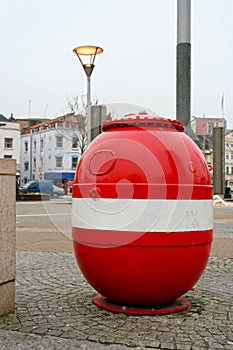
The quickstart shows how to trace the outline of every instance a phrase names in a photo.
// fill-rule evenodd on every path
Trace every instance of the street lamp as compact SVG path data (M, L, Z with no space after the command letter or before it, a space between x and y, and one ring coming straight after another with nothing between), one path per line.
M86 104L87 110L87 115L88 135L88 144L91 140L91 136L90 138L91 132L91 119L90 115L91 97L91 88L90 81L91 75L95 66L94 63L96 55L102 53L103 51L104 50L100 47L96 46L81 46L73 49L73 51L77 56L84 70L87 77L87 106ZM82 62L81 56L86 56L88 62L86 63Z

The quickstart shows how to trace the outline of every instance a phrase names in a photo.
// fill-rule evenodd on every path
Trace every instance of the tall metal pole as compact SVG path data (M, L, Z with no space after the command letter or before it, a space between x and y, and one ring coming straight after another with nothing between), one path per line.
M177 73L176 82L177 86L176 95L176 119L183 122L186 127L190 124L191 110L190 104L191 98L191 0L177 0Z
M91 115L91 77L89 76L87 76L87 109L87 143L88 145L91 141L91 132L92 128Z
M87 77L87 107L88 109L91 105L91 79L88 75Z

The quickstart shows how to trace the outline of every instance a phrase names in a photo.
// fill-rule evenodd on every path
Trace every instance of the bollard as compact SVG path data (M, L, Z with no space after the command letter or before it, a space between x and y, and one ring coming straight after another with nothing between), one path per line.
M192 288L203 272L208 260L212 239L213 217L212 186L207 164L201 152L194 142L183 132L184 128L181 122L151 116L143 112L136 115L128 115L121 119L103 123L103 133L92 142L82 156L77 169L73 186L73 199L72 232L75 255L80 268L87 280L100 294L94 298L94 303L98 306L112 311L119 312L143 314L176 312L188 308L189 302L181 296Z
M16 263L16 250L15 245L16 233L16 164L15 160L9 159L0 159L0 316L14 311L15 305L15 285Z

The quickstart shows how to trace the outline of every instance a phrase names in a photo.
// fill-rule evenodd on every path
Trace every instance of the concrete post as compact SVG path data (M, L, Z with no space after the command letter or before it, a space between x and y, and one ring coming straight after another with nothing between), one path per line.
M223 195L225 191L225 128L223 127L214 127L213 130L213 178L214 194Z
M191 71L191 9L191 0L177 0L177 70L176 85L177 83L176 92L176 119L183 122L185 126L189 126L190 122L191 112Z
M15 245L16 235L16 161L12 159L0 159L0 316L14 311L15 305L15 286L16 264L16 249Z
M93 105L95 106L91 106L90 111L91 109L91 141L102 132L102 124L103 122L106 118L107 113L107 109L105 105Z

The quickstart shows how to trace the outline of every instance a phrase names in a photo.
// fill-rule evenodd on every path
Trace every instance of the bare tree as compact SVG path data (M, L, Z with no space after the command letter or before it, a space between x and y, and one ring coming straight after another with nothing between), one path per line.
M86 104L86 99L85 95L77 96L79 95L74 95L70 97L67 97L67 107L68 113L71 113L75 115L80 114L85 114Z
M67 106L68 112L72 114L75 119L76 119L77 123L73 123L73 135L72 140L73 144L73 148L79 148L81 154L82 154L87 146L87 126L86 105L86 99L85 95L77 96L78 95L74 95L69 98L67 98Z
M80 149L80 153L82 154L86 148L88 139L87 138L87 116L86 99L86 95L74 95L70 97L67 97L67 105L68 113L71 113L76 118L77 122L77 134L78 132L77 139L73 142L76 142L77 147ZM96 98L92 101L92 105L98 105L98 99Z
M74 115L77 121L77 133L74 133L73 142L77 142L77 148L81 149L80 150L80 154L83 154L87 146L87 117L82 115L83 114L77 114L79 115Z
M67 97L67 108L69 113L74 113L74 115L82 114L85 115L86 113L86 95L76 96L78 95L74 95L70 97ZM92 101L91 105L98 105L98 99L96 98Z

